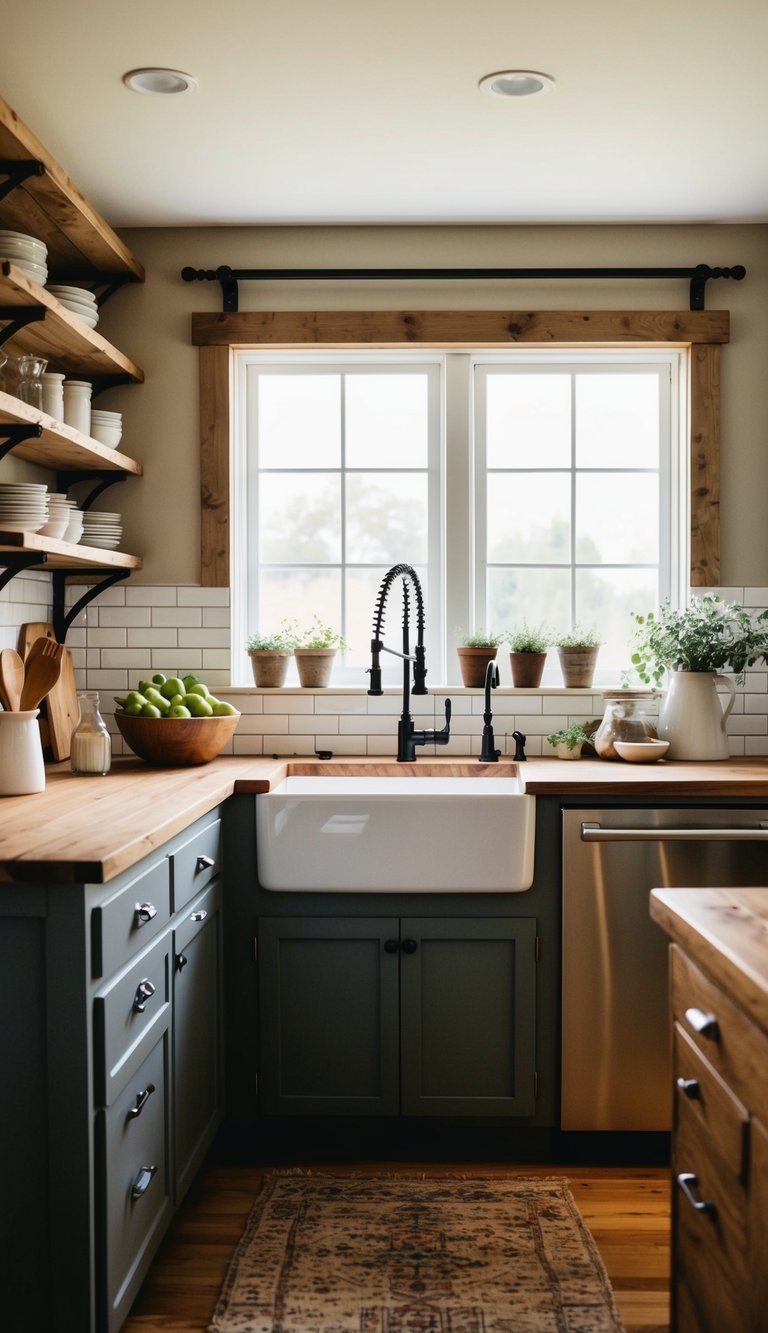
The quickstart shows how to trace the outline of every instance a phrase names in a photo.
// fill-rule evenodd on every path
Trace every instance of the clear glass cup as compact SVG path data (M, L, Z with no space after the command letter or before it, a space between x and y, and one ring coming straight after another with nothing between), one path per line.
M42 411L43 403L43 387L41 377L47 366L47 360L31 353L17 358L18 381L17 396L20 400L37 409Z
M111 765L111 739L99 709L99 693L94 691L86 691L78 696L79 712L79 719L71 738L70 766L73 773L80 775L104 775L109 772Z

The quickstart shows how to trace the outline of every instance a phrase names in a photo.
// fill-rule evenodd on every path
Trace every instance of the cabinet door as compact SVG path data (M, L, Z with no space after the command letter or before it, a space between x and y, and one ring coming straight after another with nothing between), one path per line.
M221 1117L222 1102L220 981L220 882L216 882L185 909L180 922L174 930L173 963L173 1012L174 1159L175 1202L183 1197L212 1139Z
M262 1111L268 1114L395 1114L398 1110L398 923L396 919L264 919L259 923L260 1063L260 1097Z
M403 1114L529 1116L535 1113L535 958L536 924L533 919L456 919L404 919L401 925L402 1105Z

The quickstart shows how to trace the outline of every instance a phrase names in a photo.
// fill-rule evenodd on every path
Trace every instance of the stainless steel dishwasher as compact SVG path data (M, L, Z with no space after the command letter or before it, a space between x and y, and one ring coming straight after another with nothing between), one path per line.
M564 809L563 814L563 948L561 1129L566 1130L656 1131L670 1129L672 1104L668 988L667 939L649 917L649 892L654 887L758 886L768 884L768 809L688 808Z

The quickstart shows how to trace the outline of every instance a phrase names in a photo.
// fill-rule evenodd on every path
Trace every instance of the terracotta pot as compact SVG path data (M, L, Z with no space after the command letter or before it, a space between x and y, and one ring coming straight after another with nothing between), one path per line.
M564 686L574 688L588 688L592 686L594 674L599 647L559 647L558 651Z
M255 685L259 687L272 688L277 688L284 685L292 650L273 650L262 649L249 652Z
M513 686L517 688L534 688L540 685L547 656L547 652L510 652L510 660Z
M459 647L457 650L461 672L463 686L473 688L484 688L486 672L488 662L495 660L497 653L497 647Z
M335 648L296 648L294 652L299 678L300 685L306 688L327 687L330 682L336 652Z

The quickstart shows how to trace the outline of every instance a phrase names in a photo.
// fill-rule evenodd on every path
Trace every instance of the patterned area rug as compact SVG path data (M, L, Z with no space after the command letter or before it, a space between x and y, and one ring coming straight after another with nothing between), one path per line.
M564 1179L391 1175L348 1176L277 1172L267 1177L232 1262L208 1333L621 1333L621 1324L603 1264Z

